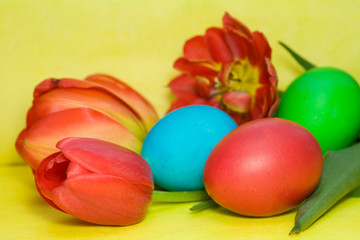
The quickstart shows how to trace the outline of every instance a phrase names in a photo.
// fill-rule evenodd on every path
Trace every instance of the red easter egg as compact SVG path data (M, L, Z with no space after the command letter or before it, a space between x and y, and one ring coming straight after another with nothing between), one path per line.
M241 125L224 137L212 150L206 162L203 175L205 188L214 201L220 205L236 213L249 216L270 216L282 213L291 209L303 201L315 188L320 178L323 164L323 158L320 146L315 138L307 129L296 123L288 120L276 118L257 119Z

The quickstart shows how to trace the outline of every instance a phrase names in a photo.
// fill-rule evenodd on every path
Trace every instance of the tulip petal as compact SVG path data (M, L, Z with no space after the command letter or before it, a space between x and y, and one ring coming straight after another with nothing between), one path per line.
M253 39L254 41L255 51L253 51L257 54L257 58L259 61L263 61L265 57L266 58L271 58L271 49L266 38L262 33L258 32L254 32L253 35Z
M174 64L174 68L194 76L199 75L212 76L216 76L217 73L216 68L218 68L218 66L212 62L207 60L204 60L192 61L186 58L180 58L176 60Z
M194 94L196 94L196 79L186 74L183 74L173 79L168 85L168 86L174 94L176 94L184 92L190 92Z
M186 41L184 47L184 55L186 58L193 59L199 59L212 60L204 38L203 36L196 36Z
M129 86L117 79L107 75L101 74L95 74L90 76L86 77L85 81L98 84L101 88L110 92L124 102L138 115L140 119L144 124L147 131L149 131L153 125L157 122L159 118L155 110L151 104L142 96L136 91Z
M70 162L66 171L66 176L69 178L75 178L75 177L91 173L91 171L87 170L76 163L72 162Z
M256 91L254 106L251 113L252 113L253 120L254 119L265 117L267 117L268 114L267 113L272 103L271 94L268 87L266 86L261 86L263 87L259 87Z
M37 120L52 113L71 108L87 107L102 113L119 122L128 129L142 141L147 133L142 123L136 115L124 104L111 94L105 92L95 88L94 89L70 88L56 88L51 91L45 92L34 99L32 108L28 113L28 117L27 126L30 126Z
M253 46L249 39L242 36L231 31L225 33L226 40L231 50L235 60L238 60L247 58L253 64L255 63L255 59Z
M226 12L223 18L223 25L225 29L231 31L235 32L240 35L244 36L246 38L251 39L252 37L251 31L242 23L238 20L234 18L229 14Z
M223 17L223 28L212 27L207 30L204 36L196 36L187 41L184 46L184 57L177 59L173 66L184 74L189 74L191 79L181 76L172 80L169 86L176 97L171 104L169 112L177 108L195 104L205 104L219 108L226 112L239 124L261 117L272 116L276 110L279 101L276 89L277 87L277 77L274 69L270 61L271 53L271 49L264 35L259 32L252 33L244 24L227 13ZM235 91L247 92L251 97L251 102L248 95L238 96L233 96ZM209 68L216 72L209 75L206 68ZM208 60L208 52L211 56L211 61ZM258 88L264 88L258 91ZM183 79L183 83L179 82Z
M84 89L95 88L105 92L106 93L111 94L124 104L126 106L142 121L147 131L151 128L151 127L158 119L157 114L151 104L143 97L137 92L133 89L124 83L117 79L107 75L99 74L93 74L95 75L88 76L85 81L68 78L56 79L47 79L40 83L35 89L34 94L34 99L45 93L49 91L53 90L57 88L79 88Z
M216 107L220 107L216 97L209 97L205 98L200 96L199 90L198 88L200 83L195 79L187 74L183 74L173 79L168 85L173 93L176 95L176 99L172 103L168 111L171 111L184 106L193 105L208 105ZM209 86L209 90L211 90L210 88Z
M53 167L58 167L59 165L55 164L54 164L54 160L55 162L57 158L63 158L63 156L60 151L55 153L47 157L42 161L41 162L37 170L34 175L37 189L42 198L49 204L53 207L61 211L64 211L58 207L51 199L51 193L53 190L61 185L63 180L65 180L65 176L58 178L60 177L56 177L52 179L47 178L52 175L51 174L47 174L47 168L48 170L50 164L52 168ZM61 161L64 163L60 165L60 166L61 167L56 169L56 173L57 171L59 175L60 176L65 173L65 169L67 164L70 162L66 161L68 162ZM52 164L49 163L53 162Z
M57 145L67 159L71 159L71 162L80 166L84 169L90 172L95 173L116 176L125 178L131 182L137 184L145 185L153 188L151 169L148 163L138 154L130 150L115 144L97 139L87 138L77 138L72 137L61 140Z
M250 94L246 92L237 91L233 91L231 92L227 92L223 95L222 100L223 104L230 110L239 113L245 113L249 112L251 105L252 98Z
M230 62L233 60L233 56L231 51L226 41L225 36L223 29L217 28L208 28L206 32L205 36L204 36L213 60L217 62L221 62L223 63Z
M80 80L68 78L66 78L58 79L50 78L43 81L36 86L34 92L34 98L36 98L47 92L48 92L57 88L86 88L84 89L95 87L91 82L88 82Z
M73 109L68 109L50 114L36 121L31 127L27 129L21 141L22 147L22 152L25 157L24 161L34 169L36 169L41 160L47 156L57 151L55 147L56 143L61 139L68 137L92 137L115 143L130 149L136 152L140 152L142 144L140 140L122 125L103 114L91 109L85 108L75 108Z
M23 140L25 137L27 133L27 130L25 129L21 131L16 140L15 145L15 149L16 147L17 152L22 159L26 159L25 154L23 150Z
M148 207L151 201L152 189L148 186L145 192L144 188L140 188L126 180L120 177L95 174L91 174L71 179L66 180L62 186L54 190L51 197L58 207L62 209L66 212L78 218L91 223L107 225L127 225L134 224L142 220L145 216Z

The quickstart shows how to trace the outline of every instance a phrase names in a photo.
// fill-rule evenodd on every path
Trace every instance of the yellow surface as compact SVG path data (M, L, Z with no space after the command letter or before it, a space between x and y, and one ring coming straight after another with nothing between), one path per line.
M288 237L288 233L292 227L295 211L271 218L248 218L235 215L221 208L213 209L192 215L187 209L193 204L152 204L145 220L137 225L126 227L110 227L90 225L53 209L45 204L36 192L31 172L16 154L14 147L16 136L25 125L26 112L31 104L33 87L47 77L67 77L82 78L93 73L106 73L121 78L140 92L151 102L162 116L169 106L172 97L166 83L178 73L172 68L173 61L181 54L184 41L192 36L203 33L208 26L221 26L221 19L225 11L242 21L253 30L260 30L266 35L273 49L273 62L279 75L279 86L283 90L302 70L277 43L280 39L320 66L336 66L345 70L360 81L360 1L320 0L315 1L307 0L298 1L278 0L271 1L217 0L147 1L107 0L96 1L24 0L0 0L0 101L1 105L0 124L1 129L0 142L0 239L201 239L360 239L360 190L354 193L306 231L298 236Z

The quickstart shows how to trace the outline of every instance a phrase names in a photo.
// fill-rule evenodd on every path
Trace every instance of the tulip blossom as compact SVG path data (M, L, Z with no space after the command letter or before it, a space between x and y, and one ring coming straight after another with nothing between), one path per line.
M221 109L231 115L238 124L254 119L272 116L278 105L277 84L277 78L275 70L271 62L271 49L264 35L259 32L252 32L241 22L226 13L223 18L223 28L212 27L207 29L205 35L201 36L196 36L186 41L183 51L185 56L178 58L174 64L174 68L182 72L179 76L175 77L169 84L170 89L176 96L169 110L170 111L188 105L201 104L213 106Z
M47 79L42 82L35 88L33 104L29 110L27 116L27 127L19 134L16 144L17 151L27 164L35 170L42 159L57 151L55 146L58 141L67 137L90 137L112 142L130 149L139 153L141 149L142 142L146 134L152 126L158 119L158 117L154 109L148 101L138 93L124 83L112 77L105 75L98 74L87 77L84 81L69 78L57 79Z
M41 162L35 174L35 180L38 191L45 201L55 208L88 222L105 225L128 225L137 223L144 218L151 200L161 202L178 202L201 201L209 198L205 191L176 192L158 191L153 191L154 187L151 169L148 163L141 156L130 150L112 143L93 138L67 138L60 141L56 146L60 151L52 154Z
M39 192L46 201L56 208L85 221L97 224L110 225L127 225L134 224L142 220L145 216L148 207L151 201L152 192L154 187L151 170L147 162L139 155L123 147L111 143L96 139L86 138L67 138L60 141L57 146L61 151L53 154L43 160L36 171L35 179Z

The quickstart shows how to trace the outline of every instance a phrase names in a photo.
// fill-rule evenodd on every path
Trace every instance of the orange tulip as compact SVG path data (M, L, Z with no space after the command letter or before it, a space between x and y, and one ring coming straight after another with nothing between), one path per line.
M58 209L85 221L97 224L110 225L129 225L134 224L142 220L145 216L150 203L154 186L150 166L141 156L123 147L111 143L96 139L86 138L67 138L60 141L57 146L61 151L53 154L43 160L40 164L35 175L35 180L39 193L49 204Z
M35 170L42 159L57 151L55 146L58 141L67 137L91 137L109 141L128 148L138 153L140 153L142 142L146 134L152 126L158 119L156 112L149 102L138 93L124 83L110 76L97 74L87 77L85 81L67 78L59 79L48 79L43 81L35 88L33 104L28 112L27 119L27 127L19 134L16 144L17 151L27 164Z

